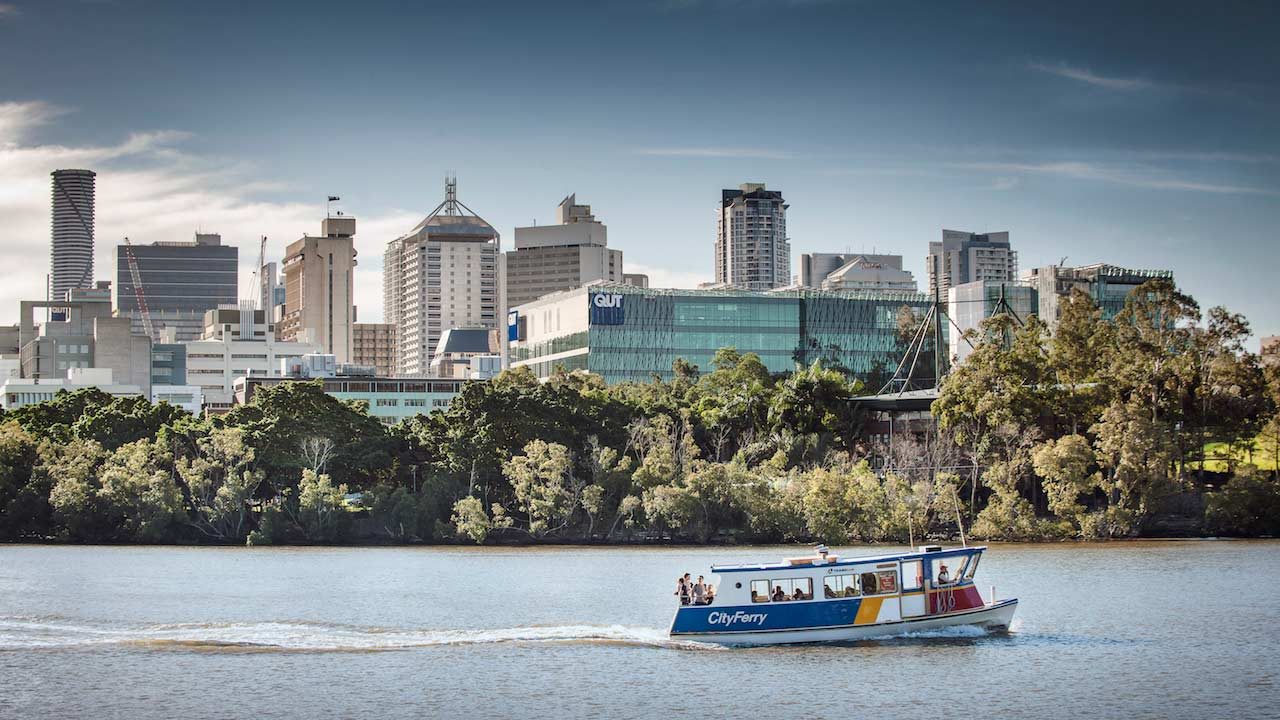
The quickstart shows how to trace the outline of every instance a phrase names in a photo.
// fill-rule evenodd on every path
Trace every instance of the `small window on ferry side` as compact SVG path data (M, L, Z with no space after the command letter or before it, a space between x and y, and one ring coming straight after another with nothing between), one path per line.
M833 599L849 597L856 597L858 594L856 576L852 575L833 575L824 578L824 597L828 599Z
M968 579L972 579L976 573L981 555L973 555L965 576Z
M923 586L922 566L922 562L919 558L915 560L903 561L901 567L903 591L909 591L918 590Z
M770 582L767 580L756 580L751 582L751 600L755 603L769 602L770 598Z
M870 595L878 594L878 587L876 574L872 572L861 573L861 584L863 594Z

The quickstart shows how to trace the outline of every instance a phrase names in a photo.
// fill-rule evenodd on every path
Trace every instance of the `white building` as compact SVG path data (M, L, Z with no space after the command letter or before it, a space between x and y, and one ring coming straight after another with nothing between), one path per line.
M932 295L936 290L938 298L946 300L949 288L968 283L980 281L1013 282L1017 280L1018 261L1016 252L1011 249L1008 232L1002 232L978 234L944 229L942 242L930 242L927 263L929 286L927 292Z
M204 407L211 412L225 412L233 405L233 384L236 377L249 376L280 377L281 359L291 359L322 351L320 344L309 342L287 342L274 339L274 326L263 322L263 310L223 308L206 312L205 330L201 339L186 344L187 383L199 387L204 396Z
M496 229L456 199L456 182L451 178L446 180L446 198L432 213L405 235L389 243L384 256L384 310L387 322L396 325L396 374L404 376L427 376L432 356L444 330L457 327L480 327L496 329L503 315L499 265L500 236Z
M108 368L72 368L67 371L67 378L46 378L42 379L9 377L0 386L0 407L6 410L14 410L23 406L52 400L60 390L73 391L91 387L95 387L110 395L119 396L135 396L144 395L143 390L139 385L117 384L113 378L113 371Z
M510 307L532 301L551 293L576 288L592 282L603 281L614 283L623 281L623 252L607 248L607 227L592 216L590 205L576 205L576 195L570 194L557 207L557 224L516 227L514 235L514 250L506 252L506 305Z
M790 246L786 231L786 211L789 206L785 203L781 192L767 190L764 183L745 183L738 190L722 189L722 199L718 213L715 249L715 280L717 284L755 290L767 290L791 284L790 265Z
M154 404L162 402L181 408L194 415L199 415L202 411L204 401L202 387L195 385L152 385L150 401Z

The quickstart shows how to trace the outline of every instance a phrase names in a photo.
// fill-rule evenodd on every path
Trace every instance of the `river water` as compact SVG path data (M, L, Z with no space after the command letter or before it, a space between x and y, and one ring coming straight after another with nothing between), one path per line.
M188 548L0 546L0 718L180 718L619 717L698 717L761 720L838 717L1113 718L1277 718L1280 707L1280 541L1172 541L1077 545L1006 545L991 548L976 577L982 591L1022 600L1011 632L991 634L966 628L844 645L725 649L667 640L674 580L680 572L703 573L712 562L761 561L798 553L800 548ZM886 548L839 549L841 556Z

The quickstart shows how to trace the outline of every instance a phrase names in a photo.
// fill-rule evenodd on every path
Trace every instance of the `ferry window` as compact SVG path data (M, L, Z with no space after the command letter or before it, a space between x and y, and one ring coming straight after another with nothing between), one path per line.
M787 579L773 579L770 597L776 601L803 600L809 600L813 599L812 586L812 580L808 578L791 578Z
M751 601L757 603L768 602L770 598L770 584L768 580L757 580L751 582Z
M981 555L973 555L967 571L965 575L966 579L972 579L976 572Z
M879 594L876 574L871 572L861 573L861 584L863 593L869 595Z
M923 586L922 561L918 560L904 561L901 566L903 590L905 591L918 590Z
M970 562L970 556L964 556L958 560L954 573L952 574L953 582L958 582L963 579L969 562Z
M829 599L847 597L855 597L859 594L857 586L857 577L854 575L833 575L824 578L824 596Z

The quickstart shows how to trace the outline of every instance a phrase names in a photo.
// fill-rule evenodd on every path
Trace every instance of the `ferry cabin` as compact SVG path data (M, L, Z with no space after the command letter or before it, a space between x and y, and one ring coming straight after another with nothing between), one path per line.
M822 553L772 564L711 566L716 588L712 604L679 607L670 634L704 636L731 633L765 633L883 625L917 625L912 621L964 616L987 607L973 582L984 547L944 549L928 545L917 552L844 560Z

